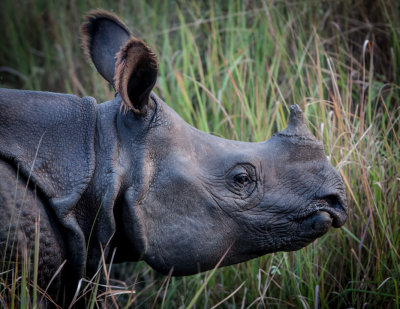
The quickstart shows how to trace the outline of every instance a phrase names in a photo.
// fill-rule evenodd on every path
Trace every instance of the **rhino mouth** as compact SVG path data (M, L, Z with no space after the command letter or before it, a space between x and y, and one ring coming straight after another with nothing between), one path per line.
M312 202L306 210L298 214L295 220L300 223L307 223L311 224L311 229L316 230L319 228L323 230L332 226L336 228L343 226L346 220L347 215L338 198L334 197L329 197L322 199L318 199Z

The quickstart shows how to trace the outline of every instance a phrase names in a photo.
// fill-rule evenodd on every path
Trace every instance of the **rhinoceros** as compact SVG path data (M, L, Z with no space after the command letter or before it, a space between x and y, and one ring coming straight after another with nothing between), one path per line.
M85 275L94 274L103 256L106 261L118 262L144 260L158 272L180 276L188 275L249 260L272 252L298 250L326 233L330 227L340 227L346 222L347 206L343 181L333 166L329 164L322 144L307 128L303 114L297 104L291 107L288 127L264 142L254 143L229 140L201 132L187 123L152 91L157 79L158 65L155 54L142 40L135 38L119 18L105 11L97 10L87 15L81 30L84 51L100 74L114 87L116 94L112 100L97 105L95 98L48 92L0 89L0 254L2 261L22 261L22 257L34 258L34 248L38 249L38 284L45 289L50 282L55 294L66 281L73 286Z

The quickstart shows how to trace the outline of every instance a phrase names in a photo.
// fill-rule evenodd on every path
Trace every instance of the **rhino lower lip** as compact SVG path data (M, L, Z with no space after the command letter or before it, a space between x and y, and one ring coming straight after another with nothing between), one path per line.
M324 211L318 211L314 214L313 214L311 218L312 224L311 226L313 230L319 231L324 230L328 230L331 225L333 220L331 216L328 212Z
M341 227L344 223L344 221L341 216L336 210L330 209L319 209L297 219L297 221L303 222L312 218L320 218L322 213L323 218L326 220L329 218L331 224L330 225L336 228L337 228Z
M299 221L303 230L299 233L303 236L306 236L314 238L319 237L326 233L332 225L333 221L332 216L328 212L324 211L316 211L303 218Z

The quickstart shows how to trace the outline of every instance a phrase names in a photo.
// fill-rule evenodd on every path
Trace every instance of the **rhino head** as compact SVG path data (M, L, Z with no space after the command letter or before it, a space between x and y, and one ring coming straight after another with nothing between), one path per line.
M103 11L96 11L88 15L81 29L84 49L98 71L117 90L114 100L99 105L96 125L97 131L95 140L96 164L93 180L86 191L84 200L96 200L101 206L95 229L98 241L116 249L115 261L143 259L159 272L177 275L188 275L213 268L222 259L221 265L228 265L248 260L271 252L296 250L302 248L327 232L331 226L338 228L344 224L347 216L347 207L343 181L327 160L322 143L311 134L307 127L302 113L297 104L291 107L288 127L264 142L251 143L228 140L199 131L185 122L152 91L156 82L158 66L156 56L144 42L132 36L126 26L115 16ZM96 255L89 252L89 259Z

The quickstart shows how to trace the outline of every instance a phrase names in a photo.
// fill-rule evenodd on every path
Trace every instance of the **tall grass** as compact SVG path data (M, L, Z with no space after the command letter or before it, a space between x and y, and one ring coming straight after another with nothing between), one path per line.
M305 112L309 126L315 135L323 140L328 158L341 174L345 183L350 210L349 219L344 227L330 232L307 247L296 252L275 254L203 274L182 278L163 277L142 263L102 268L110 282L123 288L124 293L117 293L110 287L101 296L94 278L87 303L93 306L106 302L105 296L112 295L114 306L126 307L133 302L136 306L170 308L186 307L207 308L218 304L222 308L264 308L272 306L314 308L379 306L399 308L400 304L400 141L400 86L400 3L385 0L367 1L239 1L235 0L202 2L194 1L113 1L32 1L4 0L0 5L0 27L2 31L0 49L0 84L7 87L65 92L96 97L101 102L113 97L113 91L85 61L79 46L78 29L84 13L91 8L101 7L115 12L156 50L160 64L160 70L156 92L188 122L203 131L237 140L262 141L287 125L288 105L298 103ZM0 278L0 304L8 287ZM112 281L110 272L121 281Z

